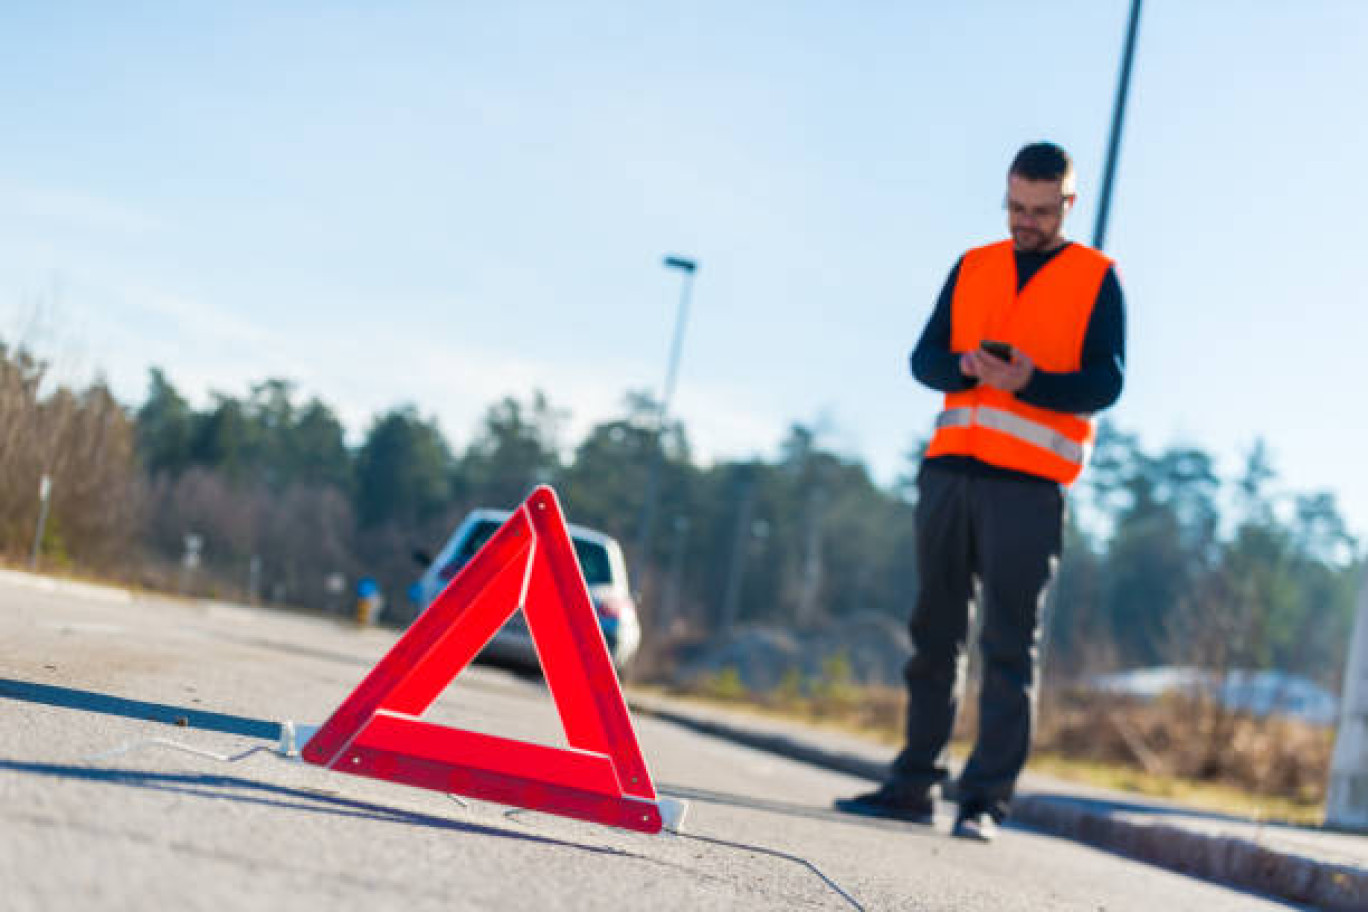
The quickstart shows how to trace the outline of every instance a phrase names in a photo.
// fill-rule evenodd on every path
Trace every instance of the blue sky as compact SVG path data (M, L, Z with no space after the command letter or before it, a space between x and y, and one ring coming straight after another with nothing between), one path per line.
M406 401L437 417L455 446L464 447L489 402L540 387L573 416L566 442L617 410L626 389L661 387L679 280L659 264L666 252L700 260L675 406L705 459L771 453L790 422L821 422L827 445L866 460L885 482L899 471L910 442L925 435L939 400L907 377L906 359L948 268L964 247L1003 237L1003 170L1020 143L1050 137L1074 152L1082 197L1070 233L1090 240L1128 2L927 4L37 3L0 8L0 338L29 340L77 380L101 369L127 403L142 399L148 365L160 365L195 402L278 375L331 403L358 434L376 411ZM1287 489L1336 491L1355 531L1368 534L1367 433L1359 417L1368 316L1360 264L1368 138L1368 3L1147 2L1107 247L1119 262L1131 317L1128 390L1112 416L1151 448L1190 443L1218 453L1230 473L1257 437L1267 440Z

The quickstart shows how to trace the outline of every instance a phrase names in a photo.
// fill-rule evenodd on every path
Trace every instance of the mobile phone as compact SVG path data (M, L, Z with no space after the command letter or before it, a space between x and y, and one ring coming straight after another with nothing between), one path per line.
M1012 359L1012 350L1010 345L1002 342L991 340L981 340L980 347L985 351L1002 361L1010 362Z

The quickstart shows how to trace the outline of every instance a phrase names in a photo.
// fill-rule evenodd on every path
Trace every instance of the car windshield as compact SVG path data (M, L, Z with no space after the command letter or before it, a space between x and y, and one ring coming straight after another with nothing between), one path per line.
M612 584L612 570L608 551L603 545L571 536L578 563L589 586ZM497 521L481 521L467 538L451 562L443 571L443 576L449 579L475 555L488 541L501 525Z

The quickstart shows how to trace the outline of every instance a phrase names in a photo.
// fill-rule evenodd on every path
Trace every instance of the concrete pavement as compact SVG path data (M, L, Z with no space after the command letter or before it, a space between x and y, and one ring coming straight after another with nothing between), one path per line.
M1011 826L1022 826L1099 847L1116 854L1286 900L1331 909L1368 909L1368 838L1309 828L1287 827L1206 812L1029 774L1023 779ZM859 738L732 710L725 710L652 694L629 692L634 712L826 769L875 781L881 780L892 753L887 746ZM120 716L148 718L201 729L276 740L275 726L263 724L263 731L243 729L243 717L178 708L174 719L159 720L153 710L161 704L122 699L119 706L83 706ZM69 595L119 608L133 600L124 590L57 581L0 571L1 581L49 595ZM343 650L314 649L291 649L333 663L369 665ZM84 625L64 620L61 633L101 635L116 628L92 620ZM31 681L21 696L28 705L52 704L41 682ZM235 620L246 611L233 607L208 605L205 610ZM242 645L257 647L273 645L243 632ZM294 694L293 688L281 688L281 694Z
M1240 888L1329 910L1368 910L1368 836L1276 824L1199 810L1149 798L1067 782L1027 771L1021 780L1008 826L1023 826L1085 843L1135 859ZM793 759L878 782L883 779L892 754L889 748L871 740L762 716L659 695L634 692L628 696L633 711Z
M1287 907L1283 901L1202 881L1034 832L1019 831L990 848L947 838L944 827L918 828L834 813L830 802L863 787L859 778L749 748L638 712L634 726L660 793L691 803L685 833L648 836L338 773L271 755L282 719L321 722L394 643L393 632L242 606L135 596L131 603L83 591L0 584L0 877L6 910L93 909L388 909L588 910L609 909L943 909L958 912L1152 912L1153 908L1235 912ZM425 720L553 746L566 746L558 709L543 686L484 668L471 668L423 716Z

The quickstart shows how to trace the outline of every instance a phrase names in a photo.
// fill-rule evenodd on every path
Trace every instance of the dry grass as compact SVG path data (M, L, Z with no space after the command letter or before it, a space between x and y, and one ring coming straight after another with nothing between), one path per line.
M1333 743L1332 731L1289 720L1263 720L1224 712L1208 703L1174 699L1147 704L1073 691L1055 691L1043 699L1031 763L1033 770L1064 779L1176 801L1187 805L1260 819L1313 825L1321 820ZM792 675L771 693L747 693L738 676L724 671L685 696L871 737L891 746L901 743L905 697L901 689L852 686L837 662L818 681L803 681ZM964 699L952 749L967 752L977 722L973 694Z
M1333 744L1333 731L1292 720L1256 718L1224 711L1208 701L1173 697L1149 704L1066 691L1055 695L1043 706L1036 745L1039 752L1073 760L1140 771L1156 781L1177 780L1223 787L1251 796L1288 801L1300 806L1318 806L1324 801Z
M1268 822L1278 822L1304 826L1320 826L1324 816L1323 802L1310 802L1251 792L1232 786L1148 773L1130 766L1099 763L1065 757L1048 751L1036 750L1028 765L1032 771L1068 781L1170 801L1185 806Z

